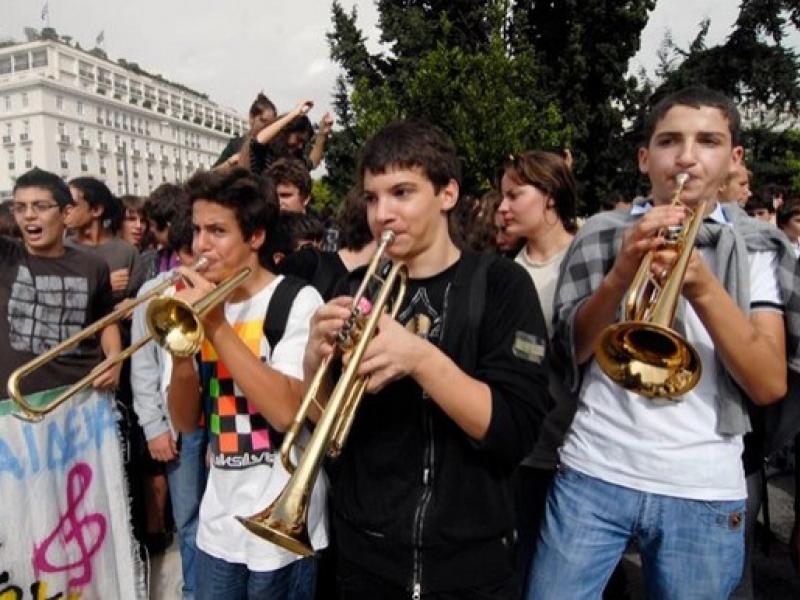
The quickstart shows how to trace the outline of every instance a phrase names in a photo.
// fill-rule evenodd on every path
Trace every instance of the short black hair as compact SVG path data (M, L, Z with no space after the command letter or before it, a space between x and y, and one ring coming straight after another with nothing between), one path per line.
M180 208L176 213L171 221L167 237L169 250L174 252L183 251L187 251L191 252L193 241L193 227L191 211L187 205Z
M777 226L782 228L788 223L791 218L800 214L800 198L792 198L784 203L777 211L776 222Z
M144 208L147 218L155 223L158 229L162 230L169 226L171 222L179 211L189 206L188 196L185 189L181 186L169 183L163 183L152 192L145 202Z
M744 208L744 209L751 217L756 210L767 210L767 212L771 214L775 213L775 209L772 203L772 198L767 198L758 193L753 193L747 201Z
M297 187L302 198L309 198L311 194L312 184L312 180L309 172L304 162L297 159L289 158L281 158L273 163L267 171L266 176L272 179L275 185L290 184Z
M383 173L392 168L401 168L405 169L420 168L433 185L437 193L452 180L461 183L461 169L455 146L450 137L437 127L423 120L403 120L393 122L383 127L368 140L362 149L357 172L359 180L363 181L364 174L368 171L372 173Z
M274 185L270 180L254 174L245 169L237 168L230 171L201 171L192 176L185 185L191 206L198 200L206 200L229 208L234 211L244 239L248 241L257 230L263 229L269 238L273 231L278 213L278 203Z
M337 224L340 232L342 248L358 252L374 239L368 223L366 207L363 196L355 189L349 193L344 202L337 217Z
M124 210L119 200L102 181L93 177L80 177L70 180L69 185L80 190L90 208L94 208L101 207L103 210L102 215L102 219L112 231L118 231L124 216Z
M48 190L51 194L54 200L62 209L72 203L72 197L68 186L62 178L53 173L35 167L19 177L16 181L14 185L12 194L18 190L24 188L37 187Z
M251 105L249 112L250 117L254 118L258 116L264 111L269 110L277 115L277 109L275 105L263 92L259 92L256 98Z
M720 92L701 85L687 87L663 97L652 108L645 119L644 123L642 143L644 147L648 146L658 124L665 116L669 110L676 106L686 106L694 108L711 107L719 109L728 122L733 147L740 145L741 133L741 117L739 111L733 101L724 94Z

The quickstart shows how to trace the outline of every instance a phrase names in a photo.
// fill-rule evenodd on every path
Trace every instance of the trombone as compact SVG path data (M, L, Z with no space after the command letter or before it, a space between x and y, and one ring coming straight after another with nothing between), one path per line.
M392 291L397 288L391 302L391 317L395 319L405 295L407 279L407 267L396 261L385 276L381 276L381 260L387 248L395 239L395 233L387 230L382 234L380 243L368 266L366 273L353 299L350 318L337 336L334 352L324 359L312 380L289 429L286 433L280 451L281 462L291 476L285 488L274 502L262 511L248 517L236 517L250 532L302 556L313 555L307 528L307 513L312 490L326 454L334 458L339 455L349 432L369 378L356 375L366 348L376 333L378 321L389 304ZM330 395L307 445L297 463L293 464L290 454L304 425L311 405L320 406L317 399L333 360L348 352L351 354L343 373ZM376 280L381 283L373 304L366 298L369 284Z
M8 379L7 386L8 396L15 402L19 410L13 414L24 420L38 423L49 413L87 387L101 374L129 357L149 342L153 340L175 356L189 356L198 351L204 338L204 332L201 320L202 316L222 300L234 289L239 286L250 273L250 268L245 268L218 285L215 289L192 305L182 300L161 295L181 278L178 272L133 302L114 311L15 370ZM20 390L20 383L23 378L68 350L72 349L84 340L95 335L107 326L121 320L136 307L152 300L147 310L146 320L149 333L126 348L114 357L110 357L99 363L87 374L45 405L37 406L30 404ZM200 273L208 267L208 259L201 256L192 268Z
M672 328L675 313L692 250L705 213L706 201L701 201L689 217L688 223L659 232L678 253L675 263L656 278L651 272L652 252L648 252L642 260L626 296L624 310L624 320L605 328L595 348L595 356L600 367L613 381L624 388L646 397L676 400L696 386L702 374L702 364L695 348ZM672 199L672 205L681 205L680 196L689 177L685 172L676 177L677 187Z

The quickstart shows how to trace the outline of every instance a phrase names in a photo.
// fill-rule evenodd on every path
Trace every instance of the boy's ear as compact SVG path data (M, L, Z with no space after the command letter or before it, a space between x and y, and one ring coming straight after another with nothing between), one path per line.
M638 153L638 163L639 169L641 174L648 175L648 161L649 157L647 147L640 147Z
M266 231L262 228L255 230L248 242L251 250L256 251L265 243L266 237Z
M96 219L101 218L104 212L104 207L99 204L93 207L89 206L89 212L92 217Z
M743 146L739 145L732 148L732 165L736 166L740 164L743 160L744 156L744 150Z
M439 194L442 199L442 211L447 212L453 208L454 208L458 200L459 194L459 184L455 179L451 179L440 191Z

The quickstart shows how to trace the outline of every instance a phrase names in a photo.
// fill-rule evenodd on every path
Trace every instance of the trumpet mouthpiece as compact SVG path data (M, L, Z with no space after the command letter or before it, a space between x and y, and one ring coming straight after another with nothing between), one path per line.
M209 259L204 256L200 256L193 266L193 270L197 272L203 272L208 268L209 264Z
M389 244L393 243L394 239L395 239L396 235L392 230L384 230L381 235L381 241Z
M683 187L689 179L689 174L687 173L680 173L676 176L676 181L678 186Z

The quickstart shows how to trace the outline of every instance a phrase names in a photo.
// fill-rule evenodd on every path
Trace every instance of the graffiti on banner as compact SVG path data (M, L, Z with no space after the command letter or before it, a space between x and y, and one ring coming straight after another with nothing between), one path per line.
M129 512L122 460L113 402L109 396L92 390L85 392L66 402L38 423L23 422L9 413L0 416L0 534L0 600L86 600L113 598L136 600L144 597L142 572L129 524Z

